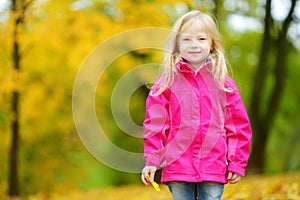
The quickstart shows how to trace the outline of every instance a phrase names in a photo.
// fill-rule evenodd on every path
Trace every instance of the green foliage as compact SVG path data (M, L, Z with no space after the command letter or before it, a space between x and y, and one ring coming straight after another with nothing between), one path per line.
M296 86L298 81L300 77L299 68L296 67L299 66L298 60L300 53L296 51L289 55L288 64L287 79L285 83L285 88L284 92L280 106L280 111L278 115L273 129L273 133L271 138L269 142L267 153L268 161L265 167L267 171L272 172L280 172L288 170L295 170L300 168L299 156L300 150L298 142L300 138L299 137L300 125L299 127L300 118L298 114L299 109L300 93Z

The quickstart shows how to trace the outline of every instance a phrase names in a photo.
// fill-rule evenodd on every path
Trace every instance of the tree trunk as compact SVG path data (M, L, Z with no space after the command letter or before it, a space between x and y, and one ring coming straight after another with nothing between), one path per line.
M13 88L11 100L11 109L13 118L11 124L12 137L11 140L11 145L9 153L9 177L8 196L19 196L19 175L18 171L19 143L20 134L19 121L19 115L20 93L19 88ZM12 38L13 36L12 60L14 72L13 75L13 81L18 82L18 76L21 70L21 66L20 65L21 61L21 57L19 37L21 28L24 24L25 14L28 7L33 1L17 0L11 0L11 6L10 10L13 22L13 33Z
M9 196L15 196L19 195L19 190L18 169L18 157L19 137L19 111L18 107L19 103L19 92L15 91L14 91L12 95L12 109L14 116L14 118L11 125L12 131L12 142L10 152L10 157L9 184L9 190L8 192Z
M277 37L276 44L272 43L270 31L272 25L271 8L271 0L267 0L266 5L265 30L262 47L259 65L255 79L251 102L250 115L252 123L254 138L252 149L252 153L249 162L249 171L252 173L262 173L264 169L265 151L269 134L277 112L278 110L281 97L284 86L285 73L286 69L287 41L287 31L293 19L292 17L297 0L292 0L288 16L285 19ZM273 44L277 48L276 61L274 65L274 74L275 82L268 100L266 103L266 111L262 110L263 105L262 94L268 70L267 62L269 53Z
M20 94L17 88L14 88L12 93L11 106L13 117L11 124L12 135L10 153L9 158L10 156L9 165L9 181L8 196L15 196L19 195L19 191L18 168L18 158L19 136L19 98ZM13 66L15 73L12 74L15 76L20 72L20 53L18 37L18 33L19 25L21 24L22 20L21 16L17 16L16 12L18 12L17 8L16 1L12 1L11 10L14 17L13 43L13 47L12 56Z
M252 124L253 134L253 138L252 153L249 162L249 171L255 173L259 173L263 171L264 153L265 146L267 139L267 130L265 130L264 122L262 121L261 104L262 93L264 88L264 85L268 69L267 62L271 46L272 40L271 36L270 31L272 25L271 8L271 4L272 0L267 0L265 8L265 21L264 32L261 49L260 58L256 75L254 79L254 85L252 93L252 97L250 107L250 117Z

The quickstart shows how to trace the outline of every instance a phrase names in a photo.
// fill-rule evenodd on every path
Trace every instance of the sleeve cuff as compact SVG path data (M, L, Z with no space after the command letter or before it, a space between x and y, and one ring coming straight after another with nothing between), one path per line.
M153 156L149 156L145 158L146 162L145 163L146 166L154 166L158 168L160 166L161 162L161 161L160 159Z
M245 176L245 168L237 166L238 165L229 164L228 169L229 172L233 172L242 176Z

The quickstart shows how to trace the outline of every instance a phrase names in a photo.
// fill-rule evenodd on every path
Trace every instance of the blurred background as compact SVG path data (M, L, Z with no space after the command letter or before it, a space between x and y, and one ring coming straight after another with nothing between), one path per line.
M278 173L300 170L300 92L299 88L300 72L300 0L183 0L179 1L163 0L44 0L0 0L0 159L0 194L21 195L76 189L101 188L114 185L140 184L140 174L125 173L112 169L98 161L86 150L78 135L74 124L72 112L72 91L76 75L83 61L95 47L116 34L135 28L154 27L171 28L176 19L184 13L193 9L212 12L217 18L228 61L232 70L230 74L237 83L251 119L254 137L252 153L248 170L249 174ZM123 133L115 122L111 110L111 95L117 81L129 70L139 65L150 63L161 63L162 51L148 49L142 49L128 53L115 60L105 72L101 80L104 86L95 93L97 116L102 120L107 137L120 148L134 152L143 152L143 141ZM132 119L139 125L143 123L145 102L148 90L145 85L135 91L131 98L129 108Z

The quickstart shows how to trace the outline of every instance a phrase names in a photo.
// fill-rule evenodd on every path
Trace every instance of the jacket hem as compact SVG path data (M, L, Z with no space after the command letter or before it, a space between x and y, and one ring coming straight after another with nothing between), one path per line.
M217 174L204 174L200 175L196 174L174 174L170 175L164 174L161 179L161 183L165 184L168 182L178 181L181 182L202 182L207 181L223 183L227 183L226 175L222 174L223 175Z

